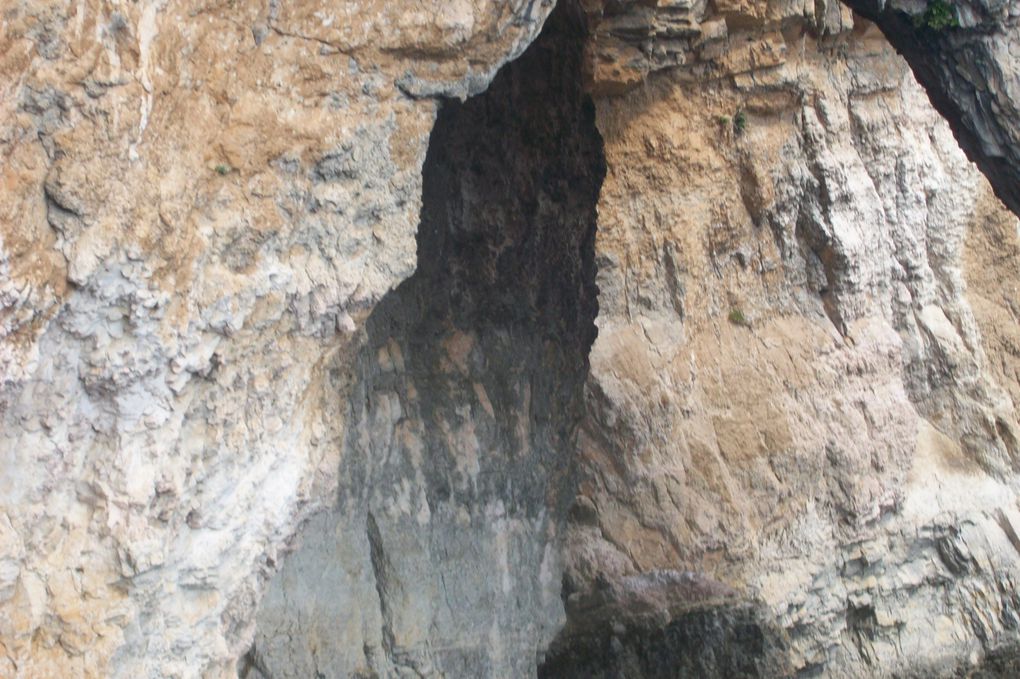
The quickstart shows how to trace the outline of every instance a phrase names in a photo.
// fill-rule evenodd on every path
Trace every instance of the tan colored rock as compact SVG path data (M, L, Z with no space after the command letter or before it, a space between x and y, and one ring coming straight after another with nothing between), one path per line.
M961 671L1015 637L1020 517L1017 508L1017 221L994 198L906 68L875 28L835 2L580 2L589 23L584 76L596 113L581 100L581 66L540 42L534 75L515 70L488 113L517 135L511 145L486 125L444 130L460 147L433 189L424 262L417 255L425 154L441 101L477 94L535 39L554 3L498 0L224 3L7 0L0 15L0 567L0 677L214 677L361 672L507 676L558 669L589 677L670 657L690 675L817 672L837 677ZM994 76L989 105L966 123L991 125L982 152L1008 161L1010 43L984 40L979 67ZM1016 23L1004 5L977 1L1006 29ZM933 64L943 63L963 32L938 41ZM598 265L598 341L590 344ZM665 655L635 652L662 637ZM562 622L567 632L541 657Z
M6 2L0 32L0 306L0 461L0 503L5 519L0 675L15 677L90 676L230 676L249 642L262 583L303 518L335 489L342 421L332 413L336 394L325 376L348 365L360 343L358 326L382 295L413 272L422 162L437 103L420 95L464 96L483 87L502 62L518 54L539 29L552 4L515 2L400 3L368 2L210 5L202 2L44 3Z
M1013 638L1009 622L1018 547L1013 543L1017 454L1010 329L1017 220L989 195L988 184L966 160L899 58L865 22L837 38L812 38L810 28L771 33L769 24L730 22L729 39L706 72L700 63L663 71L627 96L596 99L609 168L599 201L599 334L592 351L588 418L580 448L584 477L567 547L569 587L578 598L544 676L656 676L652 658L670 658L693 675L771 676L809 670L828 676L881 676L910 671L948 671ZM733 587L760 610L753 627L766 635L764 652L744 641L719 641L684 611L620 631L584 632L584 601L607 582L681 571ZM723 631L745 624L733 602L707 606ZM722 658L694 666L706 647Z

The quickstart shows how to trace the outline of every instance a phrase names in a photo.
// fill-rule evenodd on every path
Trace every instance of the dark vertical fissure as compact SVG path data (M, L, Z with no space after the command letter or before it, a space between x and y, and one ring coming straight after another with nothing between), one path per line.
M369 323L372 362L378 348L395 341L404 355L407 371L387 377L366 375L366 382L383 379L385 389L404 390L409 379L417 392L434 395L411 404L426 424L427 436L442 429L456 406L470 407L482 427L494 420L493 442L483 448L498 454L478 462L493 478L480 480L462 500L486 494L536 509L545 506L545 498L569 465L569 440L580 417L581 395L597 310L594 255L596 202L606 168L592 104L583 90L580 75L583 25L569 3L561 3L534 44L516 61L503 68L486 92L464 102L444 102L432 133L423 172L423 203L418 233L418 271L381 304ZM430 437L430 501L442 502L461 485L456 469L462 451ZM512 482L516 498L501 496Z
M520 58L503 68L485 92L466 101L443 102L433 129L424 168L417 272L379 303L369 320L367 345L356 364L336 507L302 531L303 547L290 557L265 598L257 642L260 670L275 677L299 676L306 665L331 676L414 674L425 676L518 676L534 674L538 655L563 621L558 557L567 509L574 495L574 455L597 310L594 249L597 199L606 168L593 105L583 89L581 70L585 31L582 13L574 2L560 2L541 34ZM361 616L362 624L347 625L344 617Z

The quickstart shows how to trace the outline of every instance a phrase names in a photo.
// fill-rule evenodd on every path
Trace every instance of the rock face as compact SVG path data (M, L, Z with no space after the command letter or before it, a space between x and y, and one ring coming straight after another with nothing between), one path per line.
M562 6L524 56L500 72L487 91L463 104L448 101L440 110L423 169L424 187L416 273L378 304L367 325L369 338L355 371L356 383L349 408L336 507L314 518L301 532L301 545L269 587L259 615L259 629L250 658L254 676L300 678L314 676L528 676L562 622L560 542L574 486L575 435L583 412L583 389L596 312L594 255L595 207L605 168L591 103L581 87L582 17Z
M150 677L233 676L237 660L250 646L262 585L302 519L336 493L347 396L330 374L353 367L363 342L363 322L381 297L413 272L424 157L437 106L422 94L464 95L481 89L502 62L519 54L539 30L552 2L332 2L212 4L197 0L119 4L7 1L0 30L2 221L0 253L0 461L0 677Z
M995 224L1005 253L1016 243L1017 220L995 204L987 184L967 162L902 62L867 24L820 40L791 29L782 16L746 20L706 62L656 75L631 96L596 100L609 170L599 201L599 335L592 350L587 419L579 452L585 470L568 544L567 625L545 667L544 676L879 676L945 672L1016 635L1016 416L1008 390L1015 390L1015 350L982 342L983 327L968 302L967 280L961 259L963 244ZM611 603L620 583L641 577L654 613L629 622L630 599ZM721 602L700 588L677 594L671 571L719 581L741 593ZM986 326L1016 325L997 289L1016 275L1000 267ZM593 629L588 600L601 591L614 612Z
M1018 213L1012 7L993 3L957 5L955 26L914 25L933 5L852 6L878 21L881 31L836 2L560 1L539 1L208 3L199 0L59 3L9 0L0 28L0 588L0 677L691 676L930 676L978 671L1012 677L1020 624L1017 400L1020 396L1017 220L993 194Z
M876 23L912 67L918 80L926 89L934 106L949 122L962 148L987 176L1000 199L1015 213L1020 214L1020 90L1020 10L1015 3L999 0L846 0L847 4Z

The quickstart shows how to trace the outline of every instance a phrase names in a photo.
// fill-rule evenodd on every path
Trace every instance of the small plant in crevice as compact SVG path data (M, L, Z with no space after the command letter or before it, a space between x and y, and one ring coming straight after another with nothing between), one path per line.
M725 115L719 115L717 119L718 124L722 127L725 128L729 126L731 122L730 116Z
M951 2L944 0L928 0L926 8L924 12L914 16L914 24L916 28L927 28L936 31L959 27L959 21L952 6Z
M231 170L230 166L223 164L219 164L215 166L215 172L221 176L227 175Z
M728 320L735 325L746 327L750 327L750 322L740 308L735 307L731 309L728 316Z
M738 135L743 134L747 127L747 120L746 115L743 110L737 110L733 118L733 126L734 132Z

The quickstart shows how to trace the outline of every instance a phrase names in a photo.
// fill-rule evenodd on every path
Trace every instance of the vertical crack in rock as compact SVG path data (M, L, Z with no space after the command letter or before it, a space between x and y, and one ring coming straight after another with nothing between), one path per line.
M386 591L388 579L387 574L388 566L380 532L378 525L373 514L369 511L366 518L366 531L369 542L370 554L370 560L383 623L381 634L383 649L388 656L392 656L394 647L394 638L392 630L389 625L389 620L393 617L388 609L390 597Z
M601 140L580 75L584 34L582 13L571 3L560 3L541 35L522 57L503 69L486 92L465 102L445 102L437 118L424 167L417 273L384 299L368 322L366 347L357 364L336 507L312 519L302 532L300 545L271 584L260 611L253 676L287 677L384 675L473 677L533 675L540 654L563 622L559 548L566 511L573 496L573 457L597 309L594 254L596 203L605 171Z

